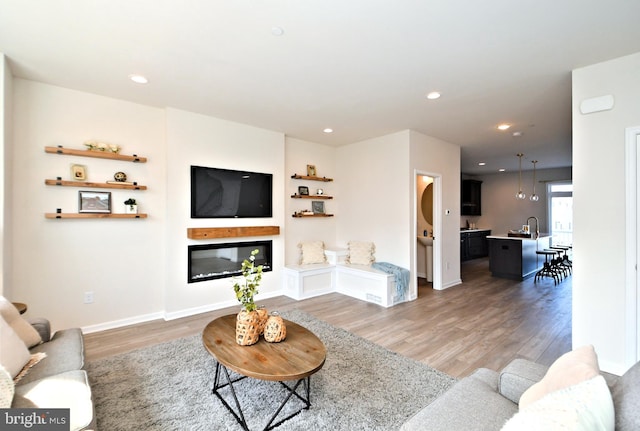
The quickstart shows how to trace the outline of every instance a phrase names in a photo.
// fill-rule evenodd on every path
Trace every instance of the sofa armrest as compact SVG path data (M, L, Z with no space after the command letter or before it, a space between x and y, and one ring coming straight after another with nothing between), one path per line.
M31 318L27 320L36 330L40 335L43 342L47 342L50 341L51 335L51 329L49 320L42 318Z
M510 363L500 372L498 386L498 390L500 394L518 405L521 396L528 388L542 379L549 367L523 359L515 359Z

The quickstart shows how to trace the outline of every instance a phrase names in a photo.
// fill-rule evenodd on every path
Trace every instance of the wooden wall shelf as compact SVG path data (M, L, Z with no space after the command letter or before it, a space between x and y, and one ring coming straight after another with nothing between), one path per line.
M146 218L149 216L143 213L135 214L130 214L98 213L45 213L45 218L50 219L79 219L102 218L132 219L141 218Z
M330 182L334 180L331 178L312 176L306 176L295 174L291 176L291 178L295 179L308 180L319 181L326 182Z
M305 195L295 194L290 196L292 197L290 198L303 199L313 199L326 200L333 199L333 197L332 196L324 195Z
M52 179L45 179L45 184L52 186L78 187L99 188L125 189L132 190L147 190L147 186L142 185L128 184L106 183L87 182L79 181L75 181Z
M246 227L234 227L212 228L187 228L187 235L189 239L204 239L227 238L258 236L264 236L279 235L280 231L279 226L250 226Z
M49 146L45 147L45 153L60 154L87 157L108 159L115 160L128 161L140 163L147 163L147 157L140 157L136 155L127 155L103 151L69 149L61 146L54 147Z
M292 214L292 217L297 218L317 217L333 217L333 214L322 214L318 213L310 214L301 214L297 213L299 214Z

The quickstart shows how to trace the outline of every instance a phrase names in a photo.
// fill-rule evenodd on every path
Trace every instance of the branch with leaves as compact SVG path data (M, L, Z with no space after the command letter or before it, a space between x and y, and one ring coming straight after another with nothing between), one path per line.
M254 296L259 293L258 288L262 278L263 269L263 265L255 266L255 259L260 250L256 249L251 252L251 256L243 261L241 268L243 279L235 278L234 289L236 297L246 311L253 311L257 309L254 301Z

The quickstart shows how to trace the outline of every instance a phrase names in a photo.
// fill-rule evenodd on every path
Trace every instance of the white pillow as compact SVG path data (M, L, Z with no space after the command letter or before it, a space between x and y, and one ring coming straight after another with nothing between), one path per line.
M21 316L19 312L12 303L2 296L0 296L0 314L23 341L28 348L32 347L42 342L40 335L31 324L30 324Z
M346 260L347 263L363 265L371 265L375 260L374 254L375 250L375 246L373 242L350 241L348 244L349 250L348 256Z
M0 364L6 368L12 378L15 378L30 360L30 354L24 343L16 333L2 317L0 317Z
M324 251L324 241L308 241L299 243L298 246L301 250L300 264L311 264L326 263L326 257Z
M10 408L12 403L13 398L15 389L15 384L12 377L6 369L0 364L0 408Z
M615 416L612 398L604 377L600 375L593 378L551 393L516 413L503 427L501 431L524 431L557 430L588 431L596 430L601 431L613 431L615 427Z
M563 388L571 386L590 379L600 374L596 353L592 345L587 345L566 353L559 358L550 366L545 375L539 382L533 385L522 394L519 401L519 407L521 409L533 403L548 394Z

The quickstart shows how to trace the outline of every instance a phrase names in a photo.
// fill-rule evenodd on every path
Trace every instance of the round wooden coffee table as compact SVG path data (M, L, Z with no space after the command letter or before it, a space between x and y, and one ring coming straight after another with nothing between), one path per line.
M256 344L249 346L238 345L235 340L236 314L216 318L206 326L202 334L204 347L216 359L216 369L212 393L218 397L226 408L232 413L243 429L248 430L248 426L244 416L233 385L234 383L247 377L278 382L288 390L288 394L263 430L273 429L310 406L310 377L323 367L326 357L326 348L320 339L307 329L293 322L285 320L287 335L285 340L279 343L269 343L262 339ZM273 424L282 408L294 395L305 404L301 409ZM219 390L229 385L236 406L236 410L223 398ZM242 376L232 381L227 370L231 370ZM305 390L303 394L297 393L300 386ZM291 386L284 382L295 381ZM226 381L222 379L223 374Z

